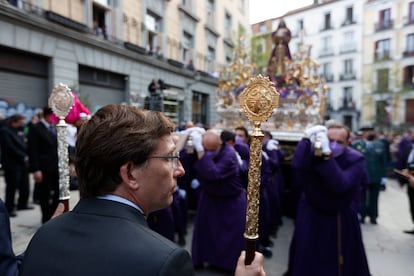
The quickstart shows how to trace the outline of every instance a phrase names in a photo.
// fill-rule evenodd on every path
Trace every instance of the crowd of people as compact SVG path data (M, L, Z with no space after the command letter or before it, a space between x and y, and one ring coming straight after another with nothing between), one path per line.
M248 174L250 159L250 133L243 125L233 129L209 129L189 121L178 131L171 121L160 112L143 110L125 105L108 105L99 110L81 126L70 132L69 140L81 199L72 211L51 219L58 206L58 172L57 139L52 109L44 108L41 117L25 131L25 118L18 114L9 117L1 128L0 135L2 164L6 183L5 204L0 201L2 217L1 224L0 271L20 271L20 275L93 275L98 274L191 275L209 265L225 273L240 275L263 275L263 257L271 258L273 245L284 214L284 192L287 185L295 187L297 198L294 231L290 247L288 269L284 275L370 275L360 227L368 217L371 224L377 225L379 193L384 190L386 177L396 177L402 185L407 185L411 213L414 221L414 135L395 136L391 142L370 126L363 126L357 136L341 123L329 122L326 126L318 125L306 129L289 162L290 170L286 172L286 155L281 146L269 131L263 130L263 135L260 184L259 233L254 262L250 265L244 265L244 259ZM32 239L24 256L14 256L11 248L8 218L16 216L16 211L32 208L29 202L29 171L33 174L42 214L42 226ZM190 253L184 249L189 220L193 220L194 225ZM414 234L414 230L406 230L407 234ZM68 254L74 257L61 259Z

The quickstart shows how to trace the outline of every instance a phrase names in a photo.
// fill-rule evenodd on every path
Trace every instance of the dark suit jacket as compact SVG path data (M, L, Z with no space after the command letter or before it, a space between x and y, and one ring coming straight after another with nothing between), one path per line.
M149 229L145 217L134 208L124 204L112 201L100 199L81 199L72 212L64 214L46 223L35 235L31 241L25 254L20 276L33 275L73 276L109 275L141 275L145 276L156 275L194 275L193 267L189 253L183 249Z
M29 129L28 138L29 153L30 167L33 172L40 170L44 173L50 172L54 172L58 170L57 139L55 135L50 132L42 122L38 122Z
M13 170L14 168L19 167L25 166L24 158L28 156L27 151L27 146L25 141L23 137L19 136L16 130L11 127L7 125L2 128L0 133L1 153L1 161L4 168Z
M18 268L21 261L20 258L15 256L12 247L10 228L10 223L9 219L8 212L4 204L0 198L0 275L9 276L13 276L18 275Z

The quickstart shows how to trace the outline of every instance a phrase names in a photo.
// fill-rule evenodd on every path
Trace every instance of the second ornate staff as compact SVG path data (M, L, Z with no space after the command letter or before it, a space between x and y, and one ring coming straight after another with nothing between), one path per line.
M251 78L245 90L239 95L240 106L250 122L253 124L253 131L251 135L250 154L250 159L248 177L248 187L247 196L248 202L246 214L246 227L244 235L246 239L246 253L245 264L248 265L253 261L256 248L256 242L258 238L258 220L260 197L261 160L262 142L264 136L260 128L262 122L266 121L271 115L279 104L279 94L275 89L274 85L268 77L259 76Z

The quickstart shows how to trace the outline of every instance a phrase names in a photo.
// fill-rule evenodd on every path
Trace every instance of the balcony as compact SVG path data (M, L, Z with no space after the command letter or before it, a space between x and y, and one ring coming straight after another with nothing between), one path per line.
M340 74L340 80L343 81L352 80L356 80L356 74L352 72L348 72L346 73Z
M383 52L375 53L374 58L375 62L387 61L391 60L390 53L389 51L385 51Z
M406 17L405 15L404 19L403 17L404 23L405 26L414 24L414 15L411 15L411 17Z
M323 57L332 56L334 55L334 51L332 47L328 48L322 48L319 53L319 57Z
M413 57L414 55L414 51L412 48L411 50L407 50L403 52L403 56L406 57Z
M354 44L349 43L345 44L341 46L340 47L340 53L349 53L356 52L357 50L357 48L355 44Z
M375 32L386 31L384 30L389 30L393 29L394 25L394 21L392 20L388 20L390 21L384 21L376 23L375 24Z
M347 18L341 25L341 27L343 27L356 24L356 20L355 22L354 19L351 19Z
M333 82L334 80L334 75L330 73L326 73L324 74L320 74L320 78L324 78L326 82Z
M330 24L325 24L320 30L321 32L326 31L333 30L334 29L332 25Z
M356 105L354 101L352 99L342 98L341 99L342 104L339 106L339 110L342 111L351 111L356 109Z

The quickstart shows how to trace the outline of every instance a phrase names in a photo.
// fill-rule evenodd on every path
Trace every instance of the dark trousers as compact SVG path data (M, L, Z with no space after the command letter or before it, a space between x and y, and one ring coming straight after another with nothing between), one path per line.
M15 206L15 196L17 189L19 193L17 208L23 208L27 207L29 195L29 188L28 169L25 167L18 167L18 166L12 169L5 169L4 173L6 185L6 193L5 204L9 212L13 211Z
M375 220L378 216L378 200L381 184L379 183L370 183L369 187L361 194L361 209L360 213L363 220L368 215L370 218Z
M43 182L39 183L39 197L42 215L42 223L46 222L50 219L54 212L59 202L59 178L57 170L56 172L51 172L43 173Z
M414 224L414 188L413 188L408 185L407 184L408 188L407 186L407 192L409 200L409 204L411 217Z

